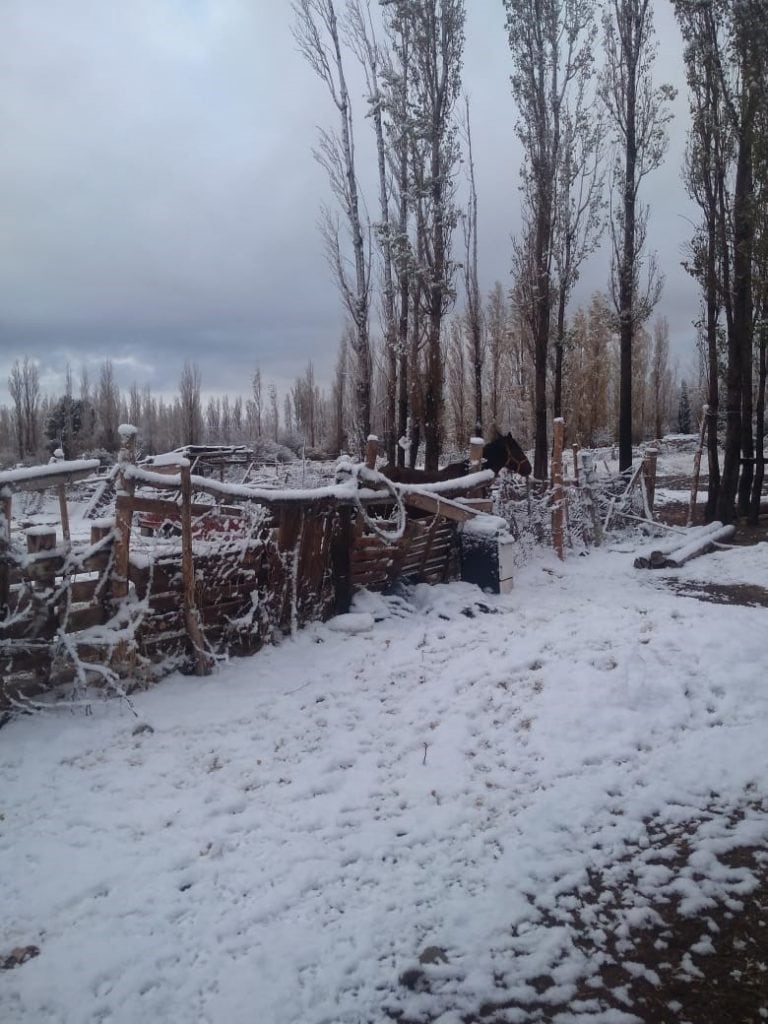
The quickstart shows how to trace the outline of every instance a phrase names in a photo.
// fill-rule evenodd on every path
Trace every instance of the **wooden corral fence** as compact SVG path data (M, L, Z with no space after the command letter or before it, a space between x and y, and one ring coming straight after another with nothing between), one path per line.
M220 656L252 652L276 637L348 609L355 587L383 590L399 578L436 583L459 576L458 527L489 507L481 497L493 474L485 472L431 487L395 489L373 471L354 466L347 482L311 491L270 491L194 476L185 458L146 468L135 466L134 433L124 428L113 517L90 523L90 538L72 539L47 526L25 530L25 549L10 532L12 495L18 490L58 487L93 470L92 464L65 463L21 476L0 472L0 707L29 706L33 696L75 680L84 686L101 680L118 692L179 666L205 674Z

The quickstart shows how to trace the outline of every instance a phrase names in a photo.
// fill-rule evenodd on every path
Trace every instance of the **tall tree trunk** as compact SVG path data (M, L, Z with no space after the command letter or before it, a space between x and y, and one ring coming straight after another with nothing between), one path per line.
M632 465L632 351L635 325L634 294L636 251L635 243L636 221L636 167L637 153L636 130L636 79L633 68L627 77L625 165L625 174L623 204L624 214L622 252L622 261L619 270L620 375L619 420L619 471L629 470Z
M718 311L716 257L716 227L714 218L710 217L708 223L706 297L708 374L709 374L708 397L707 449L708 453L708 493L705 511L705 522L711 522L715 518L721 485L718 442L719 385L718 334Z
M764 301L762 305L763 312L759 336L758 375L758 384L756 408L756 462L749 510L748 521L750 525L757 525L759 517L764 477L764 459L765 455L764 442L766 424L765 419L765 408L768 349L768 327L765 318L768 313L768 302Z
M752 320L751 272L753 223L751 208L752 178L750 129L742 123L739 141L734 197L733 234L733 319L728 341L727 398L727 414L724 465L718 517L725 523L733 522L736 512L736 500L739 481L740 455L744 433L742 425L745 358L751 359Z
M565 332L565 315L567 296L565 287L561 286L558 290L558 304L555 349L554 388L554 418L562 418L562 397Z

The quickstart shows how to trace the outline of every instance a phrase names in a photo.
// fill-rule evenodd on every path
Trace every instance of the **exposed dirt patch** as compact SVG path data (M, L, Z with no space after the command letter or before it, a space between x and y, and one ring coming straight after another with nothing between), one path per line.
M478 1014L464 1018L464 1024L511 1024L521 1022L552 1022L563 1012L591 1012L612 1010L628 1014L624 1020L655 1024L756 1024L768 1018L768 871L762 850L742 849L723 859L730 867L746 867L758 874L760 884L749 896L694 917L684 917L673 904L654 906L664 924L634 936L634 949L625 957L614 949L611 960L566 1003L549 1001L547 993L556 991L552 978L537 978L542 1004L483 1006ZM583 940L577 944L590 959L604 953Z
M731 584L718 584L684 580L670 577L656 577L670 589L682 596L690 597L709 603L736 605L748 607L768 607L768 589L757 585L737 583Z
M768 1019L768 851L755 848L739 848L719 858L725 868L749 870L758 882L751 892L723 900L696 915L684 915L679 898L660 899L653 904L655 923L630 932L606 922L599 944L595 941L594 909L607 910L611 920L610 908L633 907L636 901L631 870L623 887L609 886L599 874L590 875L589 884L571 895L581 909L574 914L573 942L598 969L565 998L554 978L544 975L529 981L530 996L525 1000L505 998L500 975L498 998L461 1018L464 1024L550 1024L563 1019L589 1020L612 1011L622 1024L759 1024ZM681 873L689 863L692 823L673 832L648 826L649 839L665 867ZM419 970L417 991L430 992L429 973ZM397 1012L387 1015L401 1024L418 1024ZM759 814L768 815L768 807L762 802L752 806ZM742 812L736 811L731 818L735 821Z

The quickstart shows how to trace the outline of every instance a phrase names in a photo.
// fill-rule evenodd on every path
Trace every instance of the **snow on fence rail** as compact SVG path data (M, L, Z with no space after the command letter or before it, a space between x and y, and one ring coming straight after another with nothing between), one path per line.
M2 491L0 545L0 708L34 706L33 696L67 683L70 699L97 681L116 694L182 665L203 674L222 656L253 651L278 635L348 608L354 587L382 589L401 576L433 583L457 577L459 568L457 533L459 524L477 516L477 509L452 499L478 496L493 477L485 471L432 487L397 489L372 469L351 465L345 481L315 490L269 490L229 484L193 475L186 458L148 470L135 465L134 435L125 430L116 479L115 516L91 522L89 540L59 539L53 527L28 529L23 540L10 534L12 490ZM43 474L25 473L23 486L45 488L64 477L45 466ZM91 472L90 463L76 471Z

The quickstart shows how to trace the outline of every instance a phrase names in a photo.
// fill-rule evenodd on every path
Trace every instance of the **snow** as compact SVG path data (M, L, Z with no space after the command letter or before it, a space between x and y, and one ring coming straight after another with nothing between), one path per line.
M146 465L157 467L159 466L190 467L190 460L177 452L171 452L149 457L146 461Z
M42 481L50 478L53 484L57 478L65 478L68 474L85 472L98 469L100 464L98 459L94 460L80 460L60 461L42 466L23 467L11 470L0 471L0 488L9 485L18 484L39 479Z
M374 617L369 613L362 613L358 612L338 615L327 623L328 628L335 632L354 634L368 632L373 629L375 622Z
M693 915L726 898L736 907L755 883L750 871L724 862L729 849L768 842L768 824L754 806L768 785L764 609L707 604L673 594L657 574L636 570L627 544L559 562L547 552L517 571L515 593L494 598L466 584L417 588L393 598L362 593L341 623L314 626L251 658L233 660L207 679L174 676L125 702L95 703L91 715L61 712L10 722L0 733L0 875L3 885L0 952L35 943L41 954L1 978L0 1017L4 1024L73 1024L196 1021L211 1024L358 1024L396 1014L454 1024L490 999L535 997L534 978L553 978L542 1001L573 1000L580 980L593 978L617 941L626 961L641 972L632 937L654 923L659 899L676 899ZM676 573L675 579L768 582L768 544L714 553ZM638 1019L631 1010L607 1010L595 997L557 1019L618 1024ZM693 977L707 965L705 924L685 963ZM585 928L601 953L588 959L573 938ZM681 864L674 829L684 829L689 852ZM602 880L598 900L588 900L593 877Z

